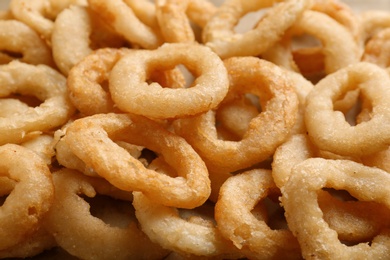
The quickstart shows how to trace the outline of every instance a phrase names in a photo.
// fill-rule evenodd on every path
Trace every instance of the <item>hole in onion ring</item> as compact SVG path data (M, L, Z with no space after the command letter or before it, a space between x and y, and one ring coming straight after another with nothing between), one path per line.
M244 33L254 28L264 16L270 8L265 8L257 11L251 12L250 12L244 15L238 22L234 28L234 32L239 33Z
M275 230L288 229L286 220L285 219L284 214L284 210L280 205L278 201L276 201L269 197L265 197L262 201L265 205L267 211L268 217L268 221L266 221L267 224L271 230Z
M151 150L150 150L146 148L144 148L141 152L141 154L139 158L137 159L141 160L143 159L148 163L146 164L150 164L153 160L157 158L157 154Z
M31 95L13 94L7 97L10 98L16 99L22 102L31 107L36 107L40 106L43 102L39 99L36 97L32 95Z
M90 211L91 215L95 217L100 219L107 224L114 227L124 228L128 227L131 222L135 220L135 216L134 209L130 202L117 199L111 197L106 195L97 194L96 196L92 198L87 196L81 196L90 206Z
M326 187L321 189L321 191L318 195L318 201L321 211L326 212L324 215L324 219L332 229L336 231L338 235L338 240L343 244L347 246L354 246L360 243L365 243L371 245L373 239L384 229L388 227L388 225L382 225L384 221L371 212L375 212L380 215L385 216L389 214L389 210L379 203L373 201L369 202L360 201L344 189L338 190Z
M336 190L332 188L323 188L322 190L326 191L335 198L341 201L359 201L356 198L351 195L348 191L344 190Z
M3 205L8 196L8 194L6 195L4 195L0 197L0 207Z
M7 50L2 50L1 53L3 53L3 54L8 56L14 59L19 59L23 58L23 54L18 52L14 52Z
M185 88L188 88L192 86L194 81L195 77L191 72L185 65L181 64L180 64L176 66L183 74L184 77L186 81Z
M360 94L359 89L354 91L349 91L345 93L338 100L334 102L335 111L339 111L343 113L346 121L352 126L355 126L360 123L364 121L368 121L371 119L372 105L370 102L364 102L363 98Z
M322 44L318 39L310 34L304 33L305 34L297 35L293 35L291 42L292 50L301 50L305 48L320 47L322 46Z

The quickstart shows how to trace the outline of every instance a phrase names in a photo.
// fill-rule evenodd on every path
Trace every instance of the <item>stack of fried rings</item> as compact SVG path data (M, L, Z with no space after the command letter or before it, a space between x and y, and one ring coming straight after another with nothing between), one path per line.
M340 0L285 0L281 1L225 0L218 6L207 0L60 0L11 0L8 9L0 12L0 192L3 202L0 206L0 258L25 258L37 256L54 258L105 259L387 259L390 254L390 162L390 84L388 50L390 43L390 11L373 11L358 13ZM255 12L259 17L248 31L238 31L239 21Z

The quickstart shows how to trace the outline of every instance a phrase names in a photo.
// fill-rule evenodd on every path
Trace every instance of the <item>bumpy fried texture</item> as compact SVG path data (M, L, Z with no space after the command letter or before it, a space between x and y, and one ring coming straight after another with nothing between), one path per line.
M340 0L109 0L9 0L0 13L0 209L0 258L81 259L224 260L233 259L387 259L390 254L389 230L390 216L389 182L390 130L390 76L389 57L390 13L386 8L360 11Z

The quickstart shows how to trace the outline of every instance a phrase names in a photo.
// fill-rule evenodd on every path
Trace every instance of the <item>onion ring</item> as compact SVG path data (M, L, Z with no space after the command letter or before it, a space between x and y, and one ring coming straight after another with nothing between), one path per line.
M123 111L142 115L153 118L174 118L198 114L216 107L222 100L225 96L228 90L228 80L226 70L220 58L208 48L198 44L178 43L168 43L155 50L141 50L129 53L119 60L112 69L109 78L109 87L112 98L116 105ZM191 87L178 89L162 88L160 84L156 83L147 84L146 80L154 70L166 70L171 69L180 64L186 66L196 77Z
M373 64L362 62L347 67L329 75L317 84L315 88L310 92L307 98L305 118L306 125L310 139L321 150L329 151L337 154L349 156L360 156L376 152L384 149L388 147L390 143L390 136L386 126L390 123L390 110L387 102L390 98L390 78L386 71L379 67ZM360 89L360 93L370 101L374 105L371 120L352 126L346 122L344 115L341 112L333 110L333 102L344 93L354 89Z
M20 144L20 145L29 149L33 151L39 155L46 163L47 165L51 165L53 159L56 155L56 153L53 146L53 140L54 140L53 136L52 136L48 134L40 134L31 139L24 142Z
M181 42L195 42L195 37L194 33L189 23L185 11L188 7L190 0L183 1L179 0L156 0L156 15L159 22L160 28L166 42L178 43Z
M298 242L290 230L272 230L265 221L257 219L251 212L258 202L267 197L268 194L278 190L272 179L271 170L256 169L241 173L229 178L221 187L219 197L215 207L215 216L219 230L224 237L229 239L250 259L301 259L301 251Z
M23 23L19 21L15 20L0 20L0 28L1 32L0 39L0 49L15 53L21 53L22 56L19 60L23 62L36 65L39 64L44 64L49 66L53 66L54 64L50 48L47 45L39 36L35 31ZM9 57L9 61L17 58L13 57L8 55Z
M74 112L74 108L67 96L66 83L66 79L58 72L51 68L44 65L31 65L16 61L0 66L0 82L3 87L0 93L0 97L6 97L13 93L18 93L22 95L33 95L44 102L36 107L30 107L28 111L18 114L9 115L0 119L0 131L1 135L0 140L0 144L11 143L20 143L30 133L38 131L45 131L50 130L63 124L67 121Z
M69 169L76 170L83 173L88 176L96 177L100 177L95 171L94 169L88 166L79 158L74 154L67 143L62 138L65 134L66 129L64 130L60 130L56 131L55 136L57 140L54 146L57 162L61 165ZM138 146L127 143L121 141L117 141L116 144L126 150L130 155L136 159L140 158L143 147Z
M110 30L96 14L85 6L73 5L68 8L63 10L57 17L55 21L51 39L53 56L57 66L63 74L67 76L69 74L69 70L95 49L105 48L109 47L113 48L117 48L124 45L124 39Z
M156 15L156 4L150 1L146 0L124 0L125 3L132 9L135 14L139 19L141 21L151 28L158 28L158 23Z
M91 30L92 30L88 11L86 7L73 5L61 12L56 19L53 27L51 40L52 46L53 57L59 70L66 76L67 76L70 69L83 58L92 52L92 50L89 45L89 38Z
M134 191L141 191L158 202L168 206L174 206L184 208L191 208L203 204L210 194L210 182L207 169L203 162L190 145L186 143L184 139L170 132L157 123L140 116L128 114L103 114L80 119L72 123L67 129L66 134L63 138L74 154L82 160L87 166L92 168L100 175L120 189ZM179 176L175 178L146 169L144 165L130 155L111 140L110 137L117 141L123 141L148 148L162 155L169 165L175 169ZM113 156L118 159L112 160ZM122 135L118 133L127 133Z
M212 171L220 171L231 172L249 167L266 159L272 155L277 147L285 141L290 133L296 121L298 109L298 100L291 83L292 82L286 72L275 65L266 61L253 57L236 57L225 60L225 65L228 71L230 79L230 89L228 94L223 102L226 102L229 98L250 93L257 95L261 101L262 105L262 111L250 123L248 129L241 140L236 142L221 140L217 138L215 123L214 111L209 111L206 113L194 117L176 120L174 123L175 131L186 139L202 157L208 167ZM226 160L226 158L234 158L234 160Z
M204 0L158 0L156 3L156 14L162 34L166 42L176 43L181 42L195 42L195 33L190 23L193 20L202 27L204 27L217 9L212 3Z
M333 229L338 233L339 239L351 243L368 240L379 233L380 229L386 226L390 211L385 209L382 204L376 204L369 202L341 200L334 197L327 192L323 191L318 193L318 202L323 214L324 219L329 225ZM293 136L276 150L273 157L272 168L272 175L275 182L280 189L284 189L283 188L292 174L292 170L295 166L309 158L321 156L321 151L318 151L309 140L305 134L293 135ZM380 214L369 214L372 212L380 212Z
M0 147L0 155L2 159L0 165L2 176L6 176L15 181L15 186L1 207L1 216L0 214L2 232L0 238L0 250L4 250L21 242L27 237L38 229L41 220L48 211L52 204L54 192L54 188L49 168L45 163L38 155L26 148L13 144L6 144Z
M233 31L234 27L242 16L249 12L258 10L267 7L276 1L255 1L233 0L228 0L222 4L204 27L202 36L203 42L219 55L223 59L235 56L258 56L278 41L286 30L293 25L300 16L309 6L310 1L302 0L295 1L288 0L278 4L271 8L269 12L258 24L256 28L244 34L235 34Z
M160 259L168 253L158 245L151 242L139 229L131 218L125 227L113 226L107 224L100 219L91 215L90 210L90 205L84 200L79 197L82 194L92 198L99 194L113 197L123 199L127 197L128 203L131 203L131 193L124 194L125 192L118 190L103 179L85 176L78 172L67 169L63 169L52 174L55 186L55 200L53 205L45 219L45 226L53 235L59 245L69 253L83 259ZM66 221L67 225L62 224Z
M204 28L213 15L214 15L218 8L211 2L207 0L190 0L188 8L186 13L190 21L192 21L196 24L202 28Z
M329 74L347 66L347 65L357 63L360 58L360 51L357 44L354 40L353 36L344 27L328 16L320 12L307 10L304 13L291 30L297 29L298 31L302 30L319 38L324 47L323 52L324 53L325 73Z
M283 51L284 56L277 56L268 54L266 58L275 64L282 65L287 64L287 68L295 70L297 68L307 75L318 74L322 72L317 70L323 68L326 75L334 72L351 64L357 63L360 59L361 53L359 46L347 29L336 21L327 15L318 11L307 10L302 15L287 32L288 37L284 37L282 44L277 50L285 48L292 49L292 42L293 36L307 34L315 36L322 43L322 48L315 47L299 49L292 51ZM301 61L303 61L310 64L302 64Z
M337 0L315 0L310 10L318 11L326 14L331 17L338 22L348 29L353 36L356 42L360 43L360 38L361 26L359 18L351 8L351 7L341 1Z
M15 18L23 22L29 26L41 35L46 41L50 46L52 30L53 32L54 22L49 18L55 19L55 18L61 10L73 4L85 5L86 1L84 0L68 0L64 1L48 0L10 0L10 9Z
M390 49L390 28L386 28L373 35L370 39L366 44L364 49L364 53L362 59L362 61L370 62L375 64L381 67L386 68L390 67L390 59L387 54L389 53Z
M93 52L85 57L70 70L67 80L67 84L70 94L70 98L72 102L81 113L85 115L90 115L102 113L116 112L120 112L111 98L111 96L105 85L107 83L111 70L118 60L124 56L127 53L135 51L135 50L124 48L101 48ZM151 81L159 82L163 87L180 88L185 87L185 79L179 69L175 69L163 71L154 71L150 77Z
M371 245L367 243L361 243L351 246L344 245L339 241L337 232L329 228L329 226L322 217L323 214L318 205L317 198L317 192L323 188L345 189L354 197L363 201L374 201L383 204L389 209L390 207L390 178L387 172L374 168L368 167L352 161L344 160L327 160L319 158L315 158L306 160L293 168L291 177L282 190L282 195L281 200L286 212L286 219L289 227L297 238L301 245L303 257L307 259L314 258L322 259L349 258L380 258L388 255L390 247L389 229L385 229L372 240Z
M162 40L156 28L152 28L148 26L139 20L131 7L130 7L122 0L113 0L109 1L101 0L88 0L89 7L99 15L103 18L102 19L112 26L117 33L122 35L125 39L131 43L139 44L142 47L146 49L154 49L162 44Z
M41 224L36 231L21 242L20 243L3 250L0 250L0 258L4 259L5 258L29 258L34 257L42 253L47 250L54 248L57 244L53 236L44 228L42 224Z
M235 259L243 255L233 246L231 242L223 238L213 222L207 218L197 217L186 219L180 216L178 209L169 207L156 203L154 199L149 199L141 192L133 192L134 197L133 202L136 216L140 223L143 231L148 235L151 240L156 242L166 248L178 252L200 256L204 256L211 257L215 256L224 257L228 259Z
M368 39L369 39L379 31L388 27L390 27L390 13L387 11L376 10L372 11L366 11L360 14L361 32L361 36L363 44L364 45Z

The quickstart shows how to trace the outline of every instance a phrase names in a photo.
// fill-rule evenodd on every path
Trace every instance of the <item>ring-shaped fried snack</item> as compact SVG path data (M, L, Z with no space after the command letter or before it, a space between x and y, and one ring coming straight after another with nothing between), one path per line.
M360 51L357 43L347 29L340 24L335 20L323 13L316 11L307 10L303 14L297 21L291 29L292 33L295 30L313 35L319 39L323 46L322 52L324 55L325 74L329 74L349 65L359 62L360 56Z
M15 58L3 53L5 55L9 57L9 60L18 59L23 62L36 65L39 64L44 64L49 66L53 66L54 64L50 48L48 46L40 37L35 31L23 23L19 21L15 20L0 20L0 31L2 32L0 36L0 50L9 52L14 53L19 53L23 56L20 58Z
M202 28L204 28L213 15L214 15L218 8L219 7L215 6L213 2L208 0L190 0L188 8L186 13L190 21L193 21L194 23Z
M13 246L7 248L3 250L0 250L0 259L21 258L25 259L28 258L32 258L40 254L57 246L57 244L53 236L46 229L43 225L43 222L39 226L37 231L30 235L21 242Z
M156 14L162 34L166 42L195 42L195 33L193 28L189 22L193 20L202 27L204 27L217 9L212 3L205 0L158 0L156 3Z
M133 192L133 204L135 209L135 213L138 220L144 233L148 235L150 239L165 248L176 252L195 255L199 257L221 257L218 259L236 259L243 256L228 239L223 238L215 224L209 217L194 216L187 218L182 217L177 208L168 207L158 203L152 198L148 198L141 192Z
M192 208L204 203L210 195L210 182L207 168L199 156L187 142L179 136L172 133L159 124L144 117L130 114L100 114L76 120L67 129L64 138L73 153L81 159L89 167L93 168L98 174L106 179L115 186L123 190L144 192L147 196L164 205L185 208ZM123 141L145 147L161 155L170 166L177 171L178 177L171 177L146 168L142 163L133 157L124 149L117 145L114 141Z
M358 16L356 12L350 6L339 0L315 0L312 5L311 10L318 11L324 13L332 18L342 25L347 28L347 29L353 36L356 42L360 43L361 29L361 24Z
M234 27L239 21L239 19L247 13L268 7L277 1L258 1L236 0L228 0L221 5L210 19L204 28L202 34L203 42L219 55L223 59L235 56L257 56L265 51L279 40L287 29L293 25L294 23L309 6L309 1L303 0L287 0L273 6L264 18L257 24L255 28L243 34L238 34L234 33Z
M318 200L320 208L323 212L323 216L331 228L337 232L340 240L346 241L352 243L363 241L368 241L384 227L388 226L387 221L389 217L390 210L386 210L383 205L370 202L360 201L352 201L340 199L333 196L328 192L323 191L318 193ZM292 174L292 170L295 166L309 158L315 157L319 157L320 152L316 149L305 134L298 134L293 136L283 144L277 148L273 156L272 169L272 177L278 187L282 189ZM371 214L376 211L378 214Z
M390 233L388 229L384 229L376 236L372 240L370 244L365 242L350 246L341 243L335 230L331 229L323 217L323 213L318 204L318 192L325 188L332 188L338 190L346 190L355 198L362 201L372 201L380 203L390 209L390 177L388 173L379 169L365 166L355 162L347 160L328 160L320 158L312 158L304 161L293 168L291 176L282 190L281 202L286 211L286 219L289 227L300 243L302 250L302 256L306 259L366 259L368 258L379 259L389 255L390 247Z
M309 136L312 142L321 150L328 151L336 154L348 156L360 156L370 154L384 149L388 147L390 143L390 107L388 101L390 98L390 78L386 71L376 65L365 62L361 62L349 66L334 73L329 75L320 81L309 94L306 101L305 121ZM339 111L334 111L333 106L333 102L347 92L359 88L361 97L362 96L372 104L371 120L352 126L347 122L343 113Z
M287 36L283 38L282 42L269 49L266 58L272 62L281 66L284 66L291 70L299 70L306 75L314 75L322 73L329 74L349 65L358 62L361 55L358 44L346 28L327 15L318 11L307 10L302 15L287 32ZM292 49L293 36L305 35L304 34L312 35L320 41L323 46L317 47L296 48L296 50L288 51L283 49ZM282 49L282 54L276 55L271 53L279 53ZM272 48L278 48L275 50Z
M107 86L106 85L111 71L116 62L126 54L135 50L124 48L102 48L94 51L82 59L82 60L72 67L67 78L67 85L71 101L80 112L85 115L91 115L101 113L117 112L121 111L116 106L112 99ZM185 87L185 78L179 69L175 67L175 69L163 71L155 71L150 76L150 80L159 83L162 87L181 88Z
M270 170L254 169L234 176L227 179L221 187L219 197L215 207L215 217L219 230L224 237L232 241L241 251L244 255L250 259L301 259L301 251L297 240L289 229L285 229L275 230L271 229L265 221L257 219L251 212L257 204L269 194L279 190L273 181Z
M90 45L90 34L92 30L89 14L87 7L74 5L62 11L57 17L54 23L51 40L53 57L59 70L66 76L67 76L71 68L86 56L92 52Z
M386 28L373 35L368 41L365 46L362 61L369 62L373 63L381 67L386 68L390 67L390 59L388 54L390 50L390 28Z
M67 79L67 86L69 93L69 97L76 108L85 115L90 115L102 113L116 112L114 101L113 103L110 93L107 91L103 84L108 80L108 76L112 68L115 64L123 55L131 50L124 48L117 49L111 48L103 48L94 51L85 57L78 63L70 69Z
M248 129L240 141L229 141L218 139L215 123L215 112L211 110L198 116L178 120L174 122L175 131L189 142L200 155L210 170L231 172L249 167L266 159L273 154L276 148L286 140L296 122L298 109L298 100L293 88L291 80L286 71L271 63L254 57L234 57L228 59L224 62L229 74L230 90L224 102L231 98L249 93L258 96L263 110L249 122ZM234 160L226 160L226 158L234 158Z
M222 101L228 91L228 79L226 69L221 59L207 47L198 44L182 43L168 43L155 50L141 50L129 53L122 57L114 66L109 76L109 89L113 100L118 107L123 111L153 118L174 118L198 114L214 108ZM184 65L196 77L190 87L176 89L168 88L164 88L157 82L153 82L149 85L147 81L153 71L174 69L179 64Z
M188 21L188 17L187 17L185 12L188 7L190 0L156 0L156 15L160 26L161 32L166 42L178 43L181 42L195 42L195 36L192 28Z
M55 150L55 157L57 161L60 165L70 169L76 170L88 176L99 177L95 170L87 165L79 158L73 153L69 146L65 141L65 140L61 138L65 133L66 129L64 130L61 129L55 132L55 144L53 145ZM138 146L127 143L126 142L118 141L117 144L123 148L132 156L137 159L140 157L143 149L143 147Z
M124 41L121 36L118 35L111 31L111 29L106 26L99 16L85 6L72 5L68 8L64 9L57 17L55 21L51 39L53 56L57 66L62 73L66 76L68 76L69 70L84 58L96 49L107 48L107 47L116 48L124 45Z
M390 27L390 14L388 11L384 10L369 10L371 11L366 11L361 13L360 15L361 33L361 39L363 46L364 46L367 41L368 40L374 35L378 32L385 28Z
M151 28L140 20L136 15L131 7L127 5L124 0L112 0L108 1L102 0L88 0L89 7L95 12L114 29L114 31L123 36L125 39L131 43L137 44L146 49L154 49L162 44L162 38L157 29L159 28Z
M160 259L168 253L158 245L151 242L147 236L137 227L138 223L128 215L129 219L123 220L123 224L119 226L114 226L106 223L101 219L92 215L90 211L90 204L81 198L82 194L93 199L96 195L102 195L121 200L126 201L131 205L132 196L131 192L126 192L119 190L103 179L86 176L79 172L64 168L52 174L55 187L55 200L45 220L45 226L49 232L53 235L58 245L72 255L84 259Z
M140 21L141 21L148 26L152 28L158 28L158 23L156 15L156 5L155 3L148 0L124 0L124 1L133 11Z
M54 193L54 188L50 171L47 165L39 156L29 149L13 144L6 144L0 147L0 156L2 159L0 163L0 174L7 177L16 182L14 187L5 200L4 204L1 207L1 211L0 220L2 232L0 234L0 250L6 249L16 245L21 242L27 237L37 231L44 216L52 205Z
M28 110L21 113L9 115L0 118L0 144L11 143L20 143L30 133L38 131L44 131L51 130L63 124L68 120L75 110L68 97L66 86L66 78L61 74L52 68L45 65L32 65L16 61L14 61L8 64L0 66L0 82L1 88L0 93L0 97L7 97L12 94L29 95L35 97L43 102L39 106L33 107L29 107Z
M11 10L14 17L29 26L37 32L50 46L51 40L51 35L53 30L55 17L64 9L72 4L76 4L85 5L87 0L64 0L60 1L52 0L11 0L9 5Z

